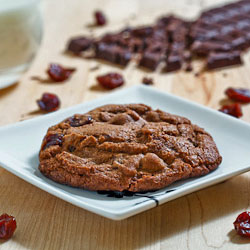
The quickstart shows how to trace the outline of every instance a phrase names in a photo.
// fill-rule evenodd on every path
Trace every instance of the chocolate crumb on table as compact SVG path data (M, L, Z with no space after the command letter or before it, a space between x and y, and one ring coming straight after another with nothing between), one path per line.
M106 34L100 37L94 39L82 36L77 38L72 38L67 46L67 50L77 55L86 50L93 49L95 53L95 58L101 59L118 65L125 66L138 55L140 59L137 65L152 71L156 70L160 63L164 61L163 72L170 72L180 70L185 62L193 60L193 56L204 58L207 63L207 69L213 69L242 64L241 53L247 50L250 45L250 0L244 0L203 11L197 19L188 21L171 15L160 17L153 25L138 27L126 27L122 31ZM190 67L185 67L188 72Z
M148 77L143 77L142 82L143 84L148 85L153 85L154 83L152 78Z

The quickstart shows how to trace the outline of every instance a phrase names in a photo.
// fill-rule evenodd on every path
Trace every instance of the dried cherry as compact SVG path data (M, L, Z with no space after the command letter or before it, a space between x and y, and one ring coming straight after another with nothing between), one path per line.
M95 14L96 24L100 26L102 26L106 24L106 18L104 14L100 11L96 11Z
M231 99L235 101L237 101L243 103L250 103L250 89L240 88L233 88L229 87L231 88L226 89L225 94Z
M16 229L16 219L12 216L9 215L5 213L0 216L0 239L6 239L4 240L11 238L13 234Z
M49 76L51 79L52 80L56 82L62 82L68 79L71 75L76 69L74 68L66 68L58 64L53 63L51 64L50 64L48 69L47 72Z
M242 115L241 105L238 103L232 103L234 104L230 104L222 106L219 110L220 111L226 114L233 116L237 118L241 117L243 114Z
M43 150L49 147L54 145L58 145L61 146L62 144L63 139L63 135L61 134L50 134L46 136L43 141L43 145L42 148Z
M50 112L54 111L58 109L60 105L60 101L58 97L54 94L49 93L45 93L41 96L43 97L39 100L37 100L37 103L41 110L45 111Z
M118 87L124 84L124 80L122 76L123 75L121 75L117 73L108 73L108 74L100 76L99 76L96 78L99 84L103 87L109 89L113 89Z
M236 231L239 235L243 236L250 237L250 212L246 211L246 212L241 213L236 219L234 223L233 222Z

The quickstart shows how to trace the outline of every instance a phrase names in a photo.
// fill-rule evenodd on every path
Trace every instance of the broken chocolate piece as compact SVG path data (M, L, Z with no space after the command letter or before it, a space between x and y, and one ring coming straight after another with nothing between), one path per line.
M166 54L167 48L167 44L161 43L163 42L156 42L155 40L153 44L152 42L146 50L145 50L143 54L140 62L139 65L143 67L147 68L151 70L155 70L161 61L164 60Z
M99 43L96 47L96 58L102 59L108 61L112 63L117 64L124 66L126 66L130 60L132 56L132 54L129 49L125 48L115 45L111 44Z
M218 52L220 57L226 53L229 55L234 51L242 52L250 47L250 0L244 0L203 11L199 17L192 22L170 15L162 17L153 25L137 27L127 27L118 32L105 34L98 39L94 39L83 37L78 37L74 38L69 42L67 50L79 55L83 51L93 47L96 57L125 67L132 58L141 59L138 65L155 71L161 61L166 61L167 65L164 70L166 72L177 70L182 68L183 61L191 61L192 55L206 57L208 61L211 60L211 52ZM240 56L233 54L234 61L232 58L225 61L225 66L237 64L241 63ZM185 54L188 51L190 55L188 60ZM190 71L190 66L185 68ZM220 61L221 65L224 64Z
M181 69L182 65L182 57L179 53L173 52L171 52L166 61L166 65L164 69L163 68L163 72L170 72L175 71Z
M157 68L158 65L161 61L164 55L164 54L158 52L145 51L139 64L140 66L144 67L153 71Z
M211 70L214 69L230 66L234 65L238 65L242 64L241 56L239 51L232 51L234 52L220 53L212 52L208 55L207 62L207 66L206 64L207 69Z
M150 27L142 27L135 29L132 30L132 35L138 37L146 37L151 36L153 32L153 28L149 26Z
M93 40L82 36L80 37L76 37L71 39L68 44L67 49L67 51L69 51L77 55L86 50L90 48L93 43Z

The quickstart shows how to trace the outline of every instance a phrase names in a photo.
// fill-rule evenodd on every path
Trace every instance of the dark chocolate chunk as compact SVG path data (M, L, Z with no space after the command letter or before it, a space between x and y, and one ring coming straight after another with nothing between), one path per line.
M132 30L132 35L138 37L146 37L151 36L153 32L153 28L149 26L150 27L142 27L135 29Z
M219 51L226 52L231 50L232 49L232 45L229 43L224 42L220 41L212 40L210 41L206 41L204 42L200 41L196 41L192 44L191 49L192 53L193 53L199 56L204 56L208 54L212 51Z
M75 54L78 54L90 48L93 44L93 40L82 36L80 37L76 37L71 39L68 44L67 49L69 51Z
M182 56L178 53L173 52L171 53L170 53L166 61L166 65L164 69L162 70L165 72L170 72L175 71L181 69L182 65L182 60L183 62Z
M155 70L160 62L161 62L164 56L164 54L159 52L145 51L143 54L139 64L140 66L153 70Z
M211 70L214 69L230 66L234 65L238 65L242 64L241 56L239 51L234 51L232 52L222 53L218 53L212 52L208 55L207 62L207 66L206 64L207 69Z
M117 45L102 43L98 43L96 47L96 57L113 63L121 65L126 66L130 60L132 56L132 54L129 49L121 47Z
M152 44L146 49L142 55L142 57L139 64L140 66L153 70L155 70L160 62L163 60L164 60L166 53L167 49L167 45L164 44L160 42L153 42L152 40Z

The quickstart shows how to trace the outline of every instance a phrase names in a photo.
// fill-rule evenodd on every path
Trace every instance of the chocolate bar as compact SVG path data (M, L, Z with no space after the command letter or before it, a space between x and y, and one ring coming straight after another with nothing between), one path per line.
M224 67L242 63L240 53L246 50L250 47L250 0L242 0L237 2L232 3L203 11L197 19L192 22L181 19L172 15L164 16L158 19L155 24L146 26L132 27L126 27L121 31L113 33L108 33L97 39L88 38L83 36L71 39L67 46L67 50L72 52L77 55L86 50L93 48L95 52L95 57L119 65L126 66L135 54L140 56L139 66L147 68L151 70L155 70L161 61L166 62L163 72L171 72L182 68L182 65L185 60L185 53L190 52L190 62L193 55L207 58L207 68L210 69Z

